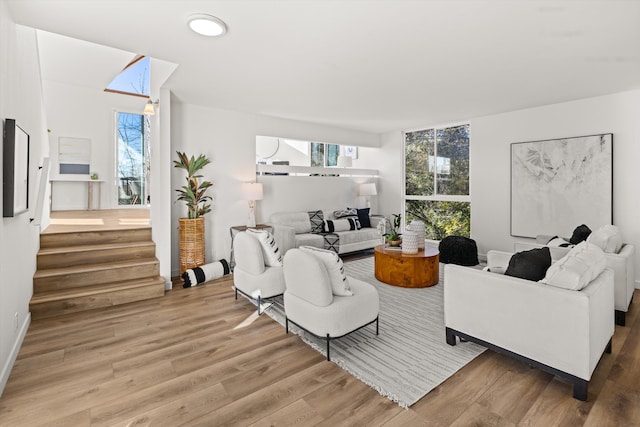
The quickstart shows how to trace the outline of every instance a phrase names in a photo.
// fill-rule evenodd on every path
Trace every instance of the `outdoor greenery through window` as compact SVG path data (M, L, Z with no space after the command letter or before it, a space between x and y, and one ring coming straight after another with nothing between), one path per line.
M148 163L147 159L148 137L148 117L140 114L117 112L117 142L118 201L118 205L141 205L145 203L147 167Z
M470 236L470 219L471 213L469 191L469 153L470 131L468 123L463 125L420 130L405 133L405 220L407 224L414 220L420 220L425 223L426 237L430 239L439 240L449 235Z

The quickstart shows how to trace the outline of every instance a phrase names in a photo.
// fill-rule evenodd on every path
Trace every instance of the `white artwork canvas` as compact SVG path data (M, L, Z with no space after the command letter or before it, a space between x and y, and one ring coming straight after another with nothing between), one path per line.
M511 144L511 236L535 238L537 234L555 235L570 237L576 227L583 224L594 230L603 225L612 224L612 180L612 134L602 134L589 136Z

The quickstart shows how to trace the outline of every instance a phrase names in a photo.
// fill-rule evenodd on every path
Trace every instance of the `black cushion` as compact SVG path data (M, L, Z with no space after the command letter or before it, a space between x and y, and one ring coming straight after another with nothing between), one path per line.
M440 255L438 260L442 263L450 263L465 266L473 266L479 264L477 252L477 246L475 240L461 236L448 236L440 241L439 246Z
M547 270L551 265L551 255L548 247L541 248L515 253L511 258L507 269L504 274L506 275L534 281L542 280L545 276Z
M369 228L371 227L370 216L370 208L364 208L362 209L357 209L357 215L360 222L361 228Z
M583 241L587 239L587 237L591 234L591 230L587 225L583 224L579 226L573 231L572 237L570 239L570 243L576 245Z

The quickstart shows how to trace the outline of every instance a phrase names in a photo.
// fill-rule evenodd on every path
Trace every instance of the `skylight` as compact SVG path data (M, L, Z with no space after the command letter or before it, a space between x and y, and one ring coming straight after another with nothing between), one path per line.
M124 70L117 75L107 87L105 91L125 94L146 97L150 96L150 61L149 57L139 56L126 66Z

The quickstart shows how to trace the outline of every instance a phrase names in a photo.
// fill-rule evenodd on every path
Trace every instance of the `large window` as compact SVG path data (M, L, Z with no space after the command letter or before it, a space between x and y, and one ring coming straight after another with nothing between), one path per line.
M439 240L449 235L470 236L470 217L471 213L469 191L469 124L420 130L405 133L405 221L420 220L425 223L427 238Z
M117 163L118 185L118 205L144 205L147 198L148 153L148 117L143 115L130 113L118 112L116 116L117 120Z

